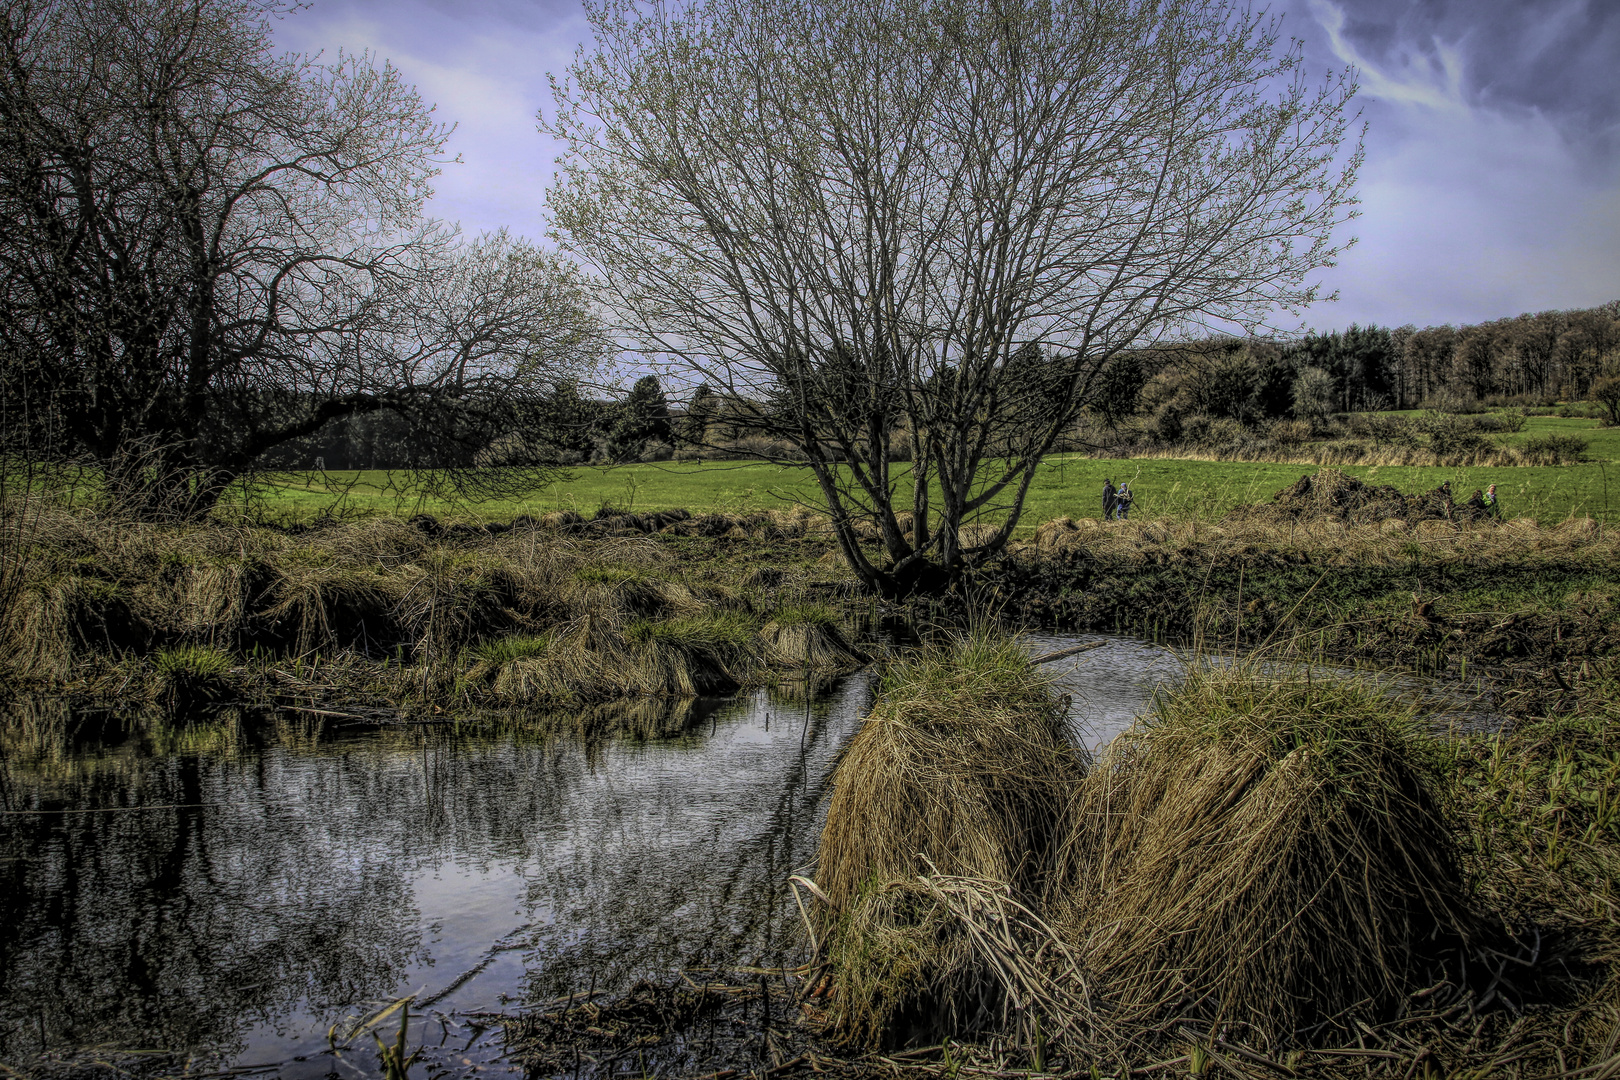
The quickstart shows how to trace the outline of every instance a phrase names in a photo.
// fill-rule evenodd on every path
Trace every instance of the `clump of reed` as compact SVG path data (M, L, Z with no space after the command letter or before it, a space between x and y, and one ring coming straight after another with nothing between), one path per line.
M1004 1015L1000 984L972 945L971 936L925 879L934 874L995 883L1017 904L1041 894L1052 869L1055 838L1066 833L1071 788L1084 775L1084 757L1071 743L1059 700L1016 642L980 636L932 648L892 663L878 683L876 704L837 762L815 875L826 904L818 907L814 931L832 965L838 1026L853 1036L873 1039L900 1026L917 1025L930 1036L940 1030L964 1032L988 1026Z
M1353 1039L1352 1022L1391 1016L1415 988L1423 951L1466 940L1477 931L1459 856L1459 826L1448 802L1447 757L1425 729L1421 709L1362 679L1313 679L1308 670L1271 672L1249 665L1192 667L1179 690L1159 693L1148 716L1114 742L1077 792L1075 823L1049 903L1053 919L1098 981L1115 1023L1151 1026L1166 1021L1236 1025L1269 1051L1296 1045L1306 1030L1328 1023Z
M733 690L749 678L748 669L754 664L757 625L751 617L738 612L713 611L659 621L643 619L630 623L623 632L635 661L636 676L647 692L689 696Z
M838 612L828 604L817 603L788 605L779 609L760 631L760 636L770 656L781 666L813 670L844 670L865 662L865 658L841 631Z
M1185 1051L1189 1030L1274 1061L1313 1046L1359 1039L1375 1025L1426 1017L1418 993L1451 956L1481 945L1490 920L1474 910L1451 779L1453 755L1426 730L1423 710L1371 683L1249 666L1192 666L1181 689L1159 694L1150 713L1091 766L1067 741L1058 710L1017 646L980 641L891 667L870 717L839 762L818 858L810 931L831 973L830 1021L852 1039L925 1042L994 1030L1039 1061L1060 1053L1071 1071L1108 1061L1111 1070ZM1448 983L1448 1004L1483 1000Z

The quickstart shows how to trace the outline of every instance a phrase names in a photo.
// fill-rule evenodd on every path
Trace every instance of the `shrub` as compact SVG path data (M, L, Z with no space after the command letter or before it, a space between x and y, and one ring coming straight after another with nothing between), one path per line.
M1510 433L1517 433L1523 430L1528 421L1529 412L1527 408L1501 408L1491 415L1501 430Z
M1282 446L1296 446L1309 441L1312 435L1312 425L1308 419L1278 419L1266 429L1266 436Z
M1218 451L1240 449L1253 441L1253 435L1241 422L1230 418L1217 418L1202 414L1195 414L1186 418L1183 423L1182 441L1202 449Z
M1579 436L1560 433L1545 433L1532 436L1523 443L1521 450L1528 463L1542 465L1554 465L1578 463L1585 460L1589 444L1588 440Z

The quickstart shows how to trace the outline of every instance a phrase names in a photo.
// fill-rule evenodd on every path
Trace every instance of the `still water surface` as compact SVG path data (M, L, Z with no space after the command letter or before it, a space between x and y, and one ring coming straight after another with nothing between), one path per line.
M76 713L60 702L19 704L0 730L0 1062L52 1048L92 1045L195 1050L200 1068L280 1063L284 1076L371 1075L377 1063L364 1044L335 1057L326 1052L329 1027L414 992L431 1063L455 1073L506 1071L497 1030L478 1014L700 967L777 966L799 956L798 917L784 882L811 862L832 765L869 705L869 679L856 675L810 705L761 693L686 707L653 737L601 739L437 728L339 729L308 719L179 735L116 713ZM1145 707L1154 685L1182 670L1172 653L1127 638L1033 636L1032 653L1100 639L1104 646L1053 664L1081 741L1097 748Z

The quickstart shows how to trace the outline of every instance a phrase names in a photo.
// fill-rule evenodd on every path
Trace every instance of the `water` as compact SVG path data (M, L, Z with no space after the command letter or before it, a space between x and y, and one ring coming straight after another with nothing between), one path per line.
M506 1070L492 1014L588 988L622 989L641 977L670 978L684 968L780 965L798 959L798 917L784 882L811 862L831 766L869 704L868 679L854 676L811 705L762 694L685 706L645 738L592 738L519 729L495 733L432 728L335 729L310 720L168 731L117 713L75 712L62 702L20 704L1 728L0 839L0 1062L50 1047L187 1048L210 1068L278 1062L287 1077L374 1074L369 1036L333 1057L327 1035L406 993L415 995L431 1063L454 1074ZM1182 664L1172 653L1129 638L1032 636L1035 654L1094 639L1103 646L1050 665L1084 742L1095 750L1141 713L1155 684L1176 679Z
M281 1074L321 1076L334 1067L325 1051L329 1026L407 992L434 1015L428 1041L447 1031L445 1065L490 1065L500 1052L491 1036L460 1052L472 1034L465 1015L585 989L593 979L604 989L703 965L780 965L796 946L793 909L781 902L788 874L812 859L819 807L834 756L865 711L866 681L854 678L812 707L759 695L693 710L669 738L609 741L453 733L440 729L318 731L309 724L287 724L258 738L175 748L117 716L72 713L59 702L11 719L5 744L7 808L91 810L95 813L5 814L0 842L0 1061L48 1047L109 1043L121 1047L196 1048L223 1065L294 1061ZM373 1056L356 1052L341 1061L365 1072Z

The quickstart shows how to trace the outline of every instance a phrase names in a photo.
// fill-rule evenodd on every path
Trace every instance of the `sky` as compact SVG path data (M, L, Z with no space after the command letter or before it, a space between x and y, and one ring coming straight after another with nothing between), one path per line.
M1462 324L1542 310L1590 307L1620 296L1620 0L1276 0L1284 33L1302 41L1307 71L1320 74L1350 65L1358 71L1366 156L1358 187L1361 215L1341 232L1356 241L1321 278L1340 298L1307 311L1305 324L1323 331L1350 325ZM544 201L558 147L535 129L536 112L550 103L547 72L562 74L590 30L576 0L314 0L277 25L278 43L298 52L369 51L391 62L456 129L448 147L461 161L445 165L428 212L473 234L502 227L540 241L546 230Z

